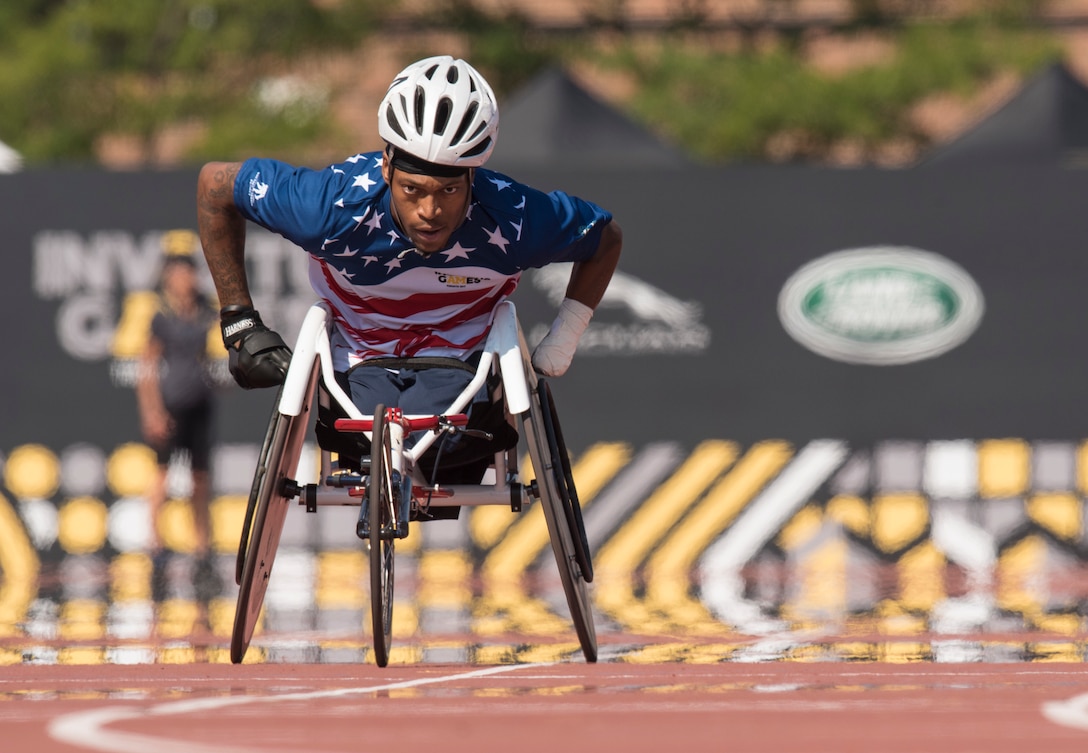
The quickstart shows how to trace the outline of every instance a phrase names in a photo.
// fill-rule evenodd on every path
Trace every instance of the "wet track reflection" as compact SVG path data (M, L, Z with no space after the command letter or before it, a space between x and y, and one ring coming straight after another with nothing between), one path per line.
M576 458L575 471L597 569L592 591L602 663L816 662L977 663L1084 661L1088 596L1083 447L1004 440L989 442L887 443L858 450L828 439L797 446L774 440L744 447L729 441L710 440L688 450L667 442L636 449L621 443L597 444ZM42 523L46 500L30 497L0 506L7 517L0 549L0 664L120 665L227 662L236 595L234 550L243 497L216 499L217 548L213 577L201 579L182 541L157 576L147 555L118 536L87 537L97 510L85 497L55 505L54 534ZM521 512L491 507L464 513L460 520L420 524L397 548L392 664L516 664L580 659L540 509ZM247 664L370 662L368 572L364 545L353 537L356 509L324 508L316 516L292 509L275 563L263 617L246 658ZM124 522L128 502L121 498L100 521L105 530Z
M1011 583L1000 579L986 589L966 589L963 573L952 567L926 573L926 583L915 583L891 565L871 563L850 570L809 564L800 568L785 564L745 567L736 586L751 613L743 626L715 617L702 594L722 585L693 576L675 582L672 611L645 597L645 574L636 572L621 578L602 572L592 588L602 662L642 663L795 662L1083 662L1086 647L1082 616L1071 608L1047 614L1009 609L1009 594L1030 586L1036 594L1060 590L1068 597L1083 598L1072 585L1088 583L1084 569L1035 568L1019 571ZM499 589L464 550L400 553L391 663L506 664L582 660L569 622L558 578L548 573L548 560L531 577L503 581ZM235 585L224 585L221 594L204 603L185 597L184 581L173 588L175 595L158 602L121 593L115 586L102 585L114 599L50 599L44 588L23 622L8 627L0 641L2 664L175 664L228 662ZM365 663L371 660L365 565L355 552L325 553L312 563L299 552L286 551L278 562L263 619L246 659L247 663ZM866 606L827 596L813 603L814 593L840 593L864 580L872 600ZM903 599L922 586L942 591L927 610ZM618 610L600 594L622 586L629 599ZM223 557L224 570L234 561Z

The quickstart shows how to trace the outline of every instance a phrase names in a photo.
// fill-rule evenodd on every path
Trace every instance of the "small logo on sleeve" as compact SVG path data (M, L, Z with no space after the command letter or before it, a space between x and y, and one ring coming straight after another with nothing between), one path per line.
M268 184L260 181L260 173L258 173L249 181L249 189L248 193L251 207L266 196L268 189Z

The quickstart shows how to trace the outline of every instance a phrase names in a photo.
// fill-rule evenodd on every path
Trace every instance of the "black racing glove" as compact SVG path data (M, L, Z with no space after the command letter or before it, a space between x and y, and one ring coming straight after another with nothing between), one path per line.
M284 382L291 358L291 351L278 334L265 326L257 312L251 308L236 306L227 306L220 313L221 332L229 357L229 370L238 385L245 389L264 388L280 385Z

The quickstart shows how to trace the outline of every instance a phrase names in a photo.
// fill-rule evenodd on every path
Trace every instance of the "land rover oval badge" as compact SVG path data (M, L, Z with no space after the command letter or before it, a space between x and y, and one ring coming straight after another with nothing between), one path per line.
M906 247L871 247L834 252L808 263L788 279L779 296L778 314L787 333L808 349L826 357L854 364L897 365L935 357L961 344L977 329L984 311L983 295L975 282L961 267L934 253Z

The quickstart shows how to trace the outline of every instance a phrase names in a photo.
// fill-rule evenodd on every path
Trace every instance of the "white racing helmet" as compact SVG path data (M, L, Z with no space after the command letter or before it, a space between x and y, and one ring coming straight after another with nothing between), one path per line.
M478 167L485 163L494 146L498 127L498 109L493 91L481 74L465 61L447 55L427 58L411 64L395 77L379 107L379 135L396 149L427 163L457 168Z

